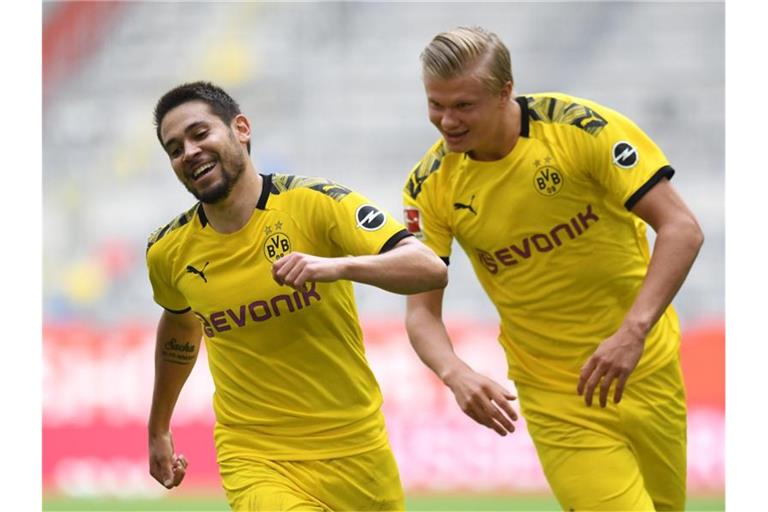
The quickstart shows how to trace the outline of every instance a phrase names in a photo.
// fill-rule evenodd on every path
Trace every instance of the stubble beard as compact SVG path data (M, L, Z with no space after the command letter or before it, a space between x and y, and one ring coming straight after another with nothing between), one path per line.
M201 192L197 190L190 184L185 184L188 191L199 201L206 204L215 204L227 198L245 170L246 166L244 156L239 152L233 151L228 154L228 159L220 159L220 163L222 171L222 180L213 187Z

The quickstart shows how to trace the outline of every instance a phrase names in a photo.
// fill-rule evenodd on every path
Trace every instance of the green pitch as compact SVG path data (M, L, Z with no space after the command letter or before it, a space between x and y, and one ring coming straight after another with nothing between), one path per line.
M227 504L223 499L187 498L169 498L153 500L143 499L77 499L57 498L43 500L43 511L134 511L138 512L153 511L163 512L170 511L229 511ZM408 497L406 507L410 511L554 511L559 509L555 500L548 497L475 496L468 495L458 496L428 496ZM687 511L725 511L725 503L722 497L690 498L687 507Z

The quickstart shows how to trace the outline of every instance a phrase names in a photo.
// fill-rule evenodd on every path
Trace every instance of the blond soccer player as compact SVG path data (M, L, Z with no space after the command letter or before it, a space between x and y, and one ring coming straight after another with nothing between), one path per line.
M680 328L671 301L684 281L704 239L697 220L669 182L675 172L660 149L636 124L617 112L598 103L560 93L515 95L509 52L496 35L481 28L460 28L436 35L421 55L429 118L441 136L409 174L403 193L407 228L447 262L455 238L469 257L478 279L500 314L500 344L504 349L526 423L551 488L564 510L683 510L686 496L686 409L679 360ZM474 371L454 353L441 316L443 289L412 295L407 300L407 329L418 356L449 386L462 410L479 423L503 435L513 432L516 413L510 402L515 398L504 386ZM646 238L646 224L657 233L652 252Z

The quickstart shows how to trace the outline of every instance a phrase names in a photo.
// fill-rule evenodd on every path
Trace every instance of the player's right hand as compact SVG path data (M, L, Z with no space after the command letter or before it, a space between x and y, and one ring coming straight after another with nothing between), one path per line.
M277 260L272 267L273 280L281 285L286 285L298 290L302 290L305 284L312 281L321 282L333 282L341 278L341 263L344 258L326 258L297 252L293 252Z
M181 454L177 455L174 451L172 433L169 431L162 434L149 436L149 459L150 473L152 477L164 486L169 489L180 485L185 475L188 463L185 457Z
M478 373L467 367L463 367L451 373L444 378L445 384L453 391L456 400L463 412L478 423L496 431L499 435L504 436L515 431L514 421L519 418L509 402L516 399L515 395L493 380Z

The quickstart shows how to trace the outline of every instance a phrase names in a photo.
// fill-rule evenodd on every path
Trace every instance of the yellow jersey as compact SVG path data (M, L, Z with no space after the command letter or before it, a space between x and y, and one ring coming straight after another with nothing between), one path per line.
M450 255L452 239L456 239L468 256L479 281L500 314L500 341L508 359L510 379L530 385L573 392L581 367L600 343L618 329L641 287L650 259L645 223L630 211L639 199L661 179L670 179L674 172L660 148L628 118L594 102L557 93L527 95L516 99L521 109L521 136L511 152L498 161L475 161L466 154L448 152L441 138L409 174L403 193L406 228L447 261ZM632 378L641 378L671 359L679 348L679 324L674 310L670 305L648 335L644 352Z
M400 223L359 194L328 180L287 175L264 175L262 193L247 224L235 233L221 234L209 225L200 202L149 237L147 263L155 301L167 310L179 313L191 310L201 322L214 386L215 438L218 461L250 455L277 460L308 460L346 456L378 448L386 443L381 392L366 360L351 282L308 283L302 292L275 283L270 268L279 258L293 251L325 257L372 254L388 250L409 235Z

